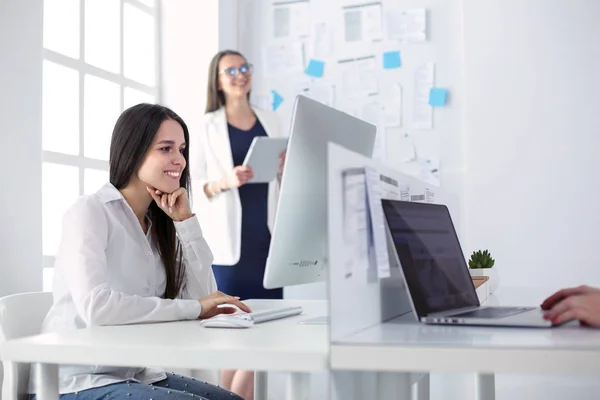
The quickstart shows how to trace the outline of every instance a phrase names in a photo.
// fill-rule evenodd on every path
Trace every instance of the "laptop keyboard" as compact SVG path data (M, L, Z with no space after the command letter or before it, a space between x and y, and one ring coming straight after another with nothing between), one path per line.
M472 318L482 318L487 319L507 317L508 316L513 315L532 310L535 308L533 307L483 307L475 310L462 313L458 314L451 315L451 317Z

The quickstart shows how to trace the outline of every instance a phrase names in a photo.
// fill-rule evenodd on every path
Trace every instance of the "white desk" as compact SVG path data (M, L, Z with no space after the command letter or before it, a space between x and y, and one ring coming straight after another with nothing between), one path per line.
M533 328L511 328L444 326L417 324L384 323L350 335L331 347L331 367L335 370L361 370L399 372L421 371L426 372L471 372L481 374L480 380L492 386L480 389L479 398L493 398L493 377L487 374L502 373L534 373L591 374L600 375L600 331L589 328L581 328L576 323L553 329ZM507 301L508 296L522 299L528 296L523 291L505 290L500 302L504 304L515 304L515 301ZM537 294L532 300L521 305L539 304L541 298Z
M326 301L249 300L245 302L254 310L295 305L304 307L304 315L258 324L249 329L227 329L205 328L197 321L100 327L61 333L51 333L0 343L0 358L9 361L35 363L41 378L42 387L38 389L38 400L57 400L57 364L105 365L124 366L137 365L158 366L167 368L212 369L245 369L259 371L292 371L288 392L288 399L296 399L303 395L307 372L328 371L328 326L299 324L298 321L326 314L327 310ZM266 400L266 374L263 372L256 374L256 400Z
M334 369L353 369L353 360L360 360L360 366L362 370L395 371L473 372L482 373L587 373L600 374L600 334L597 330L568 327L549 329L534 329L514 328L431 326L416 324L403 324L386 323L371 328L348 337L343 344L333 344L331 351L331 364Z

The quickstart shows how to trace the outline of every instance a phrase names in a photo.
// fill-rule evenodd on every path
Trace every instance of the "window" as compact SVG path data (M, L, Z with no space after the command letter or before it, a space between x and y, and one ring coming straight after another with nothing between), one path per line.
M42 209L44 269L44 291L51 290L54 257L59 244L62 216L79 195L93 193L108 181L108 162L110 139L116 119L124 109L142 102L156 102L158 95L158 44L159 10L156 0L44 0L43 116L42 133L43 156L42 177Z

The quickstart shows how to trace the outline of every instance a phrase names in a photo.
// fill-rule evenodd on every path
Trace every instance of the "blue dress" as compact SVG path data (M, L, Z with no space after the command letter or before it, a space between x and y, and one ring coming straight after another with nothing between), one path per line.
M260 299L283 299L283 289L266 290L263 286L263 279L271 238L268 226L268 183L250 183L242 186L238 189L242 208L241 241L241 250L239 262L233 266L219 265L213 265L213 270L219 290L227 294L245 299L251 298ZM251 130L245 131L228 124L228 129L234 166L242 165L254 137L259 136L267 136L262 124L257 120Z

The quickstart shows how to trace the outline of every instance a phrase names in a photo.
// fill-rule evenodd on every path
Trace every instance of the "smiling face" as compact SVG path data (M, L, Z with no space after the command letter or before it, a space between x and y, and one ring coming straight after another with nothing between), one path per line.
M250 66L244 58L238 55L226 55L221 58L218 65L219 77L218 87L225 94L226 98L246 97L251 89L252 76ZM240 70L246 70L246 72L240 72Z
M183 128L176 120L168 119L161 123L160 127L155 136L152 143L147 152L141 165L136 174L138 179L145 184L166 193L171 193L181 187L180 179L182 173L186 167L186 160L183 154L186 145Z

